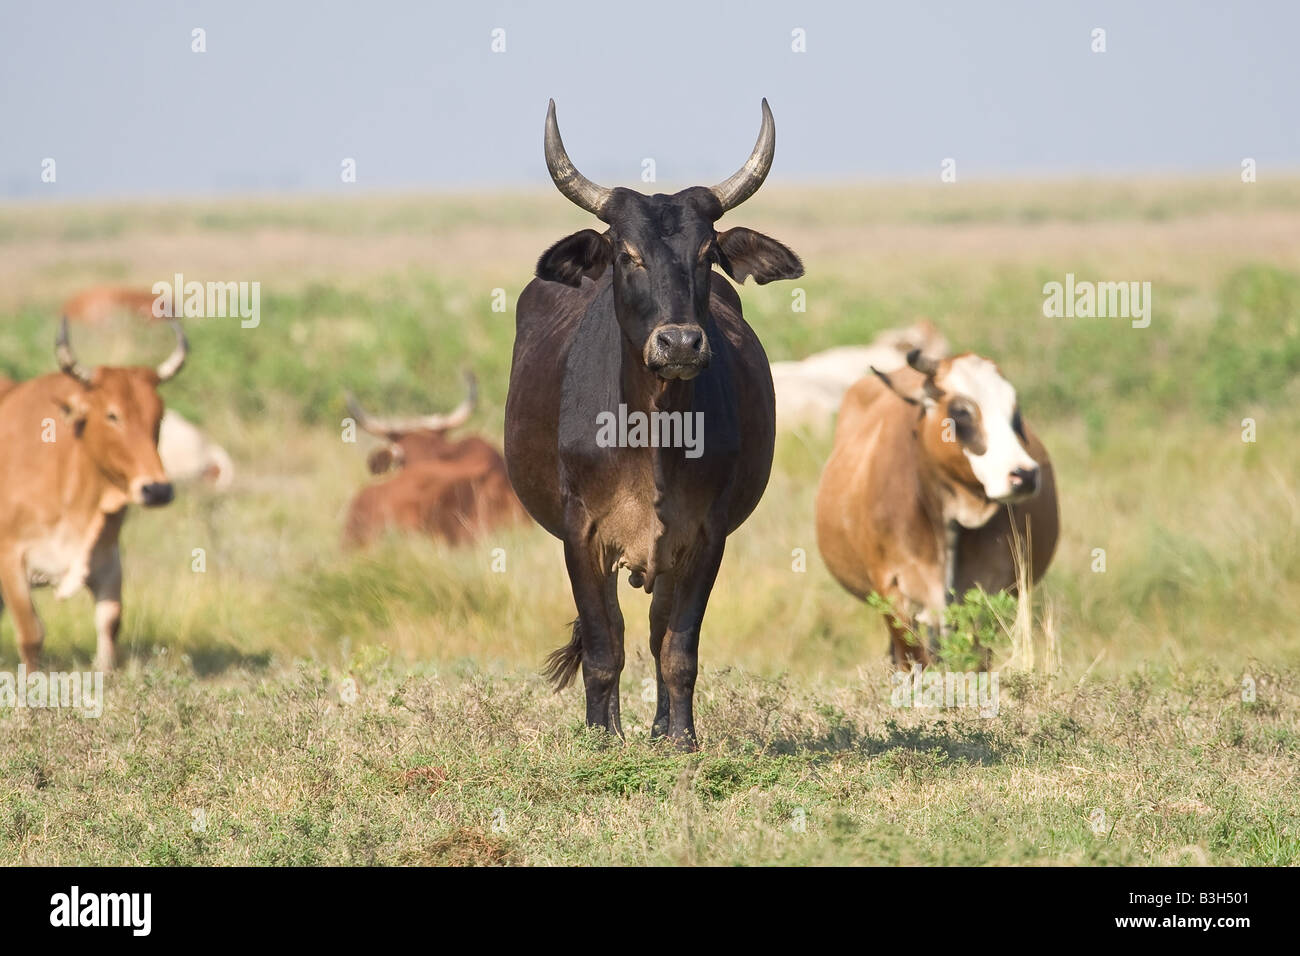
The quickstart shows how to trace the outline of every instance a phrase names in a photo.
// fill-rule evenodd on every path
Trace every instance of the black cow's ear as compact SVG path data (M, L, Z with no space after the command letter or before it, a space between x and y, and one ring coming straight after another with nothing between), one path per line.
M560 240L542 254L537 263L536 275L543 280L560 282L573 287L579 286L583 275L596 280L602 275L610 263L612 250L609 242L605 236L591 229L584 229Z
M751 275L759 285L781 279L793 279L801 277L804 273L802 262L792 250L778 241L758 232L738 226L718 234L717 241L721 251L720 264L730 277L741 284Z

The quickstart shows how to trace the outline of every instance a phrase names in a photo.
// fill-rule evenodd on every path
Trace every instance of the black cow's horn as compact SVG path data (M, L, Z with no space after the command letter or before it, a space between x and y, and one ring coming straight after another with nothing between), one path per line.
M738 171L726 180L710 189L722 204L724 212L741 204L758 190L768 175L773 162L775 146L775 124L765 97L762 101L762 119L760 131L754 148L750 156Z
M188 343L180 323L173 318L170 322L177 340L175 348L168 358L158 365L156 371L160 383L168 381L180 371L186 360L188 353Z
M56 357L61 371L87 386L91 386L91 374L78 363L69 341L69 333L68 318L64 316L61 322L60 330L56 339Z
M549 101L544 141L546 162L551 176L559 191L572 202L604 221L603 212L613 190L598 185L582 175L571 162L565 150L558 127L554 99Z

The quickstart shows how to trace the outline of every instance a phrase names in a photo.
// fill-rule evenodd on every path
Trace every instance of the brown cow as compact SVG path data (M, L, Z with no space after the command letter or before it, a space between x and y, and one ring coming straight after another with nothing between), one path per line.
M524 512L510 485L502 455L490 443L474 435L452 442L445 433L467 422L477 402L476 379L467 372L468 397L452 412L406 419L370 417L349 394L348 411L362 428L387 443L369 455L368 465L373 474L383 474L395 467L399 471L394 477L361 490L351 502L344 532L344 547L364 546L391 527L433 535L454 545L474 541L494 528L523 519Z
M158 507L172 501L173 491L155 448L163 409L156 387L176 375L186 360L188 346L179 325L173 322L178 343L170 357L157 367L98 367L89 371L78 364L69 343L66 317L55 345L60 371L13 386L0 401L0 574L0 603L14 615L19 651L27 667L36 668L44 633L30 597L31 586L52 585L58 598L66 598L85 585L94 595L98 669L112 669L121 611L121 567L117 540L129 503Z
M914 350L907 356L910 368L863 378L847 392L841 409L833 447L817 493L816 520L819 547L830 573L850 592L862 599L875 592L890 602L904 625L888 620L895 662L931 663L947 603L976 585L990 592L1016 588L1013 526L1020 539L1031 541L1030 569L1034 582L1047 570L1058 535L1058 512L1053 470L1045 448L1021 418L1015 391L991 361L970 353L935 361ZM926 625L931 640L919 644L909 641L918 623Z

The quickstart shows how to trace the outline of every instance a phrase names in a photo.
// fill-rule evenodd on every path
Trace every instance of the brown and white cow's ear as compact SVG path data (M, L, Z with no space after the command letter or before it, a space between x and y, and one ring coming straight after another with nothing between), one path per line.
M913 348L908 352L906 357L907 363L910 367L925 376L924 387L925 396L936 402L944 397L944 391L938 387L935 378L939 371L940 365L939 360L924 354L920 348Z
M937 386L932 377L912 375L904 368L901 375L889 375L872 366L871 370L891 391L910 404L927 409L932 408L944 395L943 391Z
M751 275L759 285L782 279L796 279L804 274L802 262L792 250L780 242L765 235L743 227L736 227L717 234L717 241L720 252L719 263L725 272L737 283L742 283Z
M591 229L584 229L560 240L544 252L538 261L535 274L543 280L560 282L573 287L579 287L583 275L596 280L604 273L612 260L612 247L606 235Z

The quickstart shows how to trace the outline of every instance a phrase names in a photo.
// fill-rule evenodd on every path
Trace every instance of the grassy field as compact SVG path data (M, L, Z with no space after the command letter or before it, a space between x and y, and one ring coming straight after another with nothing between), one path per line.
M814 487L830 446L828 434L783 435L767 497L730 544L703 629L698 714L702 752L680 756L648 742L646 596L623 588L629 655L623 683L625 746L584 731L579 689L553 696L535 673L574 615L557 541L528 526L460 552L405 538L352 555L337 545L348 498L366 482L365 445L341 440L345 387L375 410L411 412L454 405L465 366L481 378L477 431L500 439L516 299L540 250L588 221L555 194L0 207L0 373L17 379L49 371L58 304L90 283L150 284L171 277L261 282L261 325L243 330L236 319L194 320L191 363L163 394L232 453L239 473L228 495L188 487L169 509L131 514L124 536L126 586L121 671L110 677L104 717L0 708L0 861L152 863L1295 863L1299 858L1300 500L1300 179L1273 183L1111 182L767 189L726 221L774 234L805 257L806 279L742 291L747 316L774 358L794 358L929 316L955 345L996 358L1056 463L1064 529L1053 567L1034 594L1036 668L1002 666L998 717L892 708L883 623L834 584L818 559L812 521ZM1097 281L1151 281L1155 306L1149 329L1118 319L1044 319L1042 285L1070 273ZM88 667L94 650L89 596L59 602L40 594L50 668ZM83 362L154 362L170 348L166 330L124 323L73 332ZM17 667L11 623L0 620L0 672ZM793 289L806 291L807 313L791 312ZM192 571L194 548L204 549L206 572ZM510 308L491 311L497 288Z

